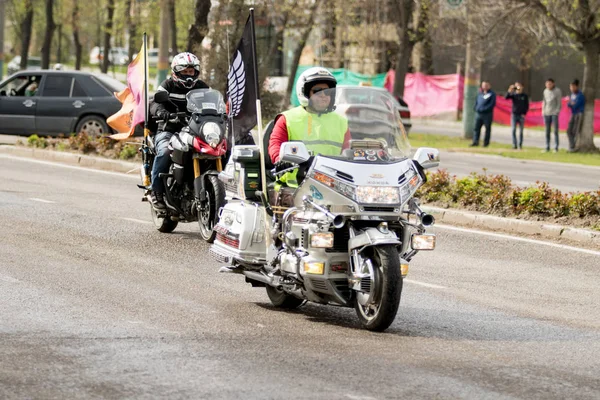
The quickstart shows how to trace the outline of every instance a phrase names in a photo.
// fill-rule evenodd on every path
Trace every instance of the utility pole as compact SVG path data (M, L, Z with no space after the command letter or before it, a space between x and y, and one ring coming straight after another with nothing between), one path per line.
M6 0L0 0L0 82L3 78L4 66L4 56L5 58L4 49L4 39L5 19L5 14L6 16L5 7Z
M161 0L160 27L159 55L158 62L158 77L157 75L158 84L165 80L168 74L169 66L169 0Z
M475 116L474 107L478 92L480 77L480 70L477 61L477 53L478 43L475 43L475 39L474 26L472 12L469 12L470 2L466 4L467 20L467 39L466 52L465 73L464 88L463 111L463 138L472 139L475 122Z

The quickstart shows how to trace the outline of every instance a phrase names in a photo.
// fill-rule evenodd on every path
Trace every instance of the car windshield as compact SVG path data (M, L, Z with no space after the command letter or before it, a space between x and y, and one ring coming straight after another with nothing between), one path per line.
M334 89L329 89L312 96L310 103L318 105L319 99L315 97L323 93L327 98L329 94L335 96L335 112L347 118L351 139L356 140L381 140L387 145L389 156L402 158L410 156L410 147L405 129L401 120L398 105L391 94L384 90L366 87L338 87Z
M212 110L219 114L225 114L225 105L222 94L219 91L211 89L196 89L187 93L186 97L188 113L202 113L209 110Z
M123 90L127 87L125 84L120 81L109 76L104 74L95 74L93 76L112 92L119 92Z

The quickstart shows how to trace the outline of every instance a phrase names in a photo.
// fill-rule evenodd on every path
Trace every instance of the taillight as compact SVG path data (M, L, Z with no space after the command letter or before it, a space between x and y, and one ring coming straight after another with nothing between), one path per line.
M410 119L411 115L410 111L408 110L405 111L401 110L400 113L400 117L403 119Z

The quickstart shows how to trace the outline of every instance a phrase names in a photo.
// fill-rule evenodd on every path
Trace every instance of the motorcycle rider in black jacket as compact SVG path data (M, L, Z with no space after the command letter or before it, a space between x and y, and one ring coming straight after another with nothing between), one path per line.
M173 134L181 131L184 126L179 120L169 120L169 113L185 112L187 108L186 94L193 89L210 88L207 84L199 79L200 69L199 59L194 55L188 52L183 52L174 57L171 64L172 75L162 82L157 90L169 92L169 98L172 103L151 103L150 108L150 114L162 120L158 125L158 130L154 139L155 149L156 154L151 174L151 201L155 209L162 210L166 208L163 197L165 189L162 181L159 177L159 173L167 173L170 165L170 156L168 150L168 144Z

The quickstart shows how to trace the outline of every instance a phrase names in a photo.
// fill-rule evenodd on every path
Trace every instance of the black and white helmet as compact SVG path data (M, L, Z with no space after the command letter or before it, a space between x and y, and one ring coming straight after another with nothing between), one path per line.
M326 83L331 88L335 88L337 84L337 81L333 75L326 68L320 67L314 67L308 69L301 74L296 84L296 92L299 103L304 107L308 107L309 103L310 91L313 86L319 83ZM333 95L332 97L332 103L334 100Z
M171 64L172 76L173 81L183 87L189 89L193 88L199 78L200 70L200 63L198 58L194 54L187 52L183 52L176 55L173 59ZM180 74L182 71L190 67L194 68L195 72L193 76L185 75Z

